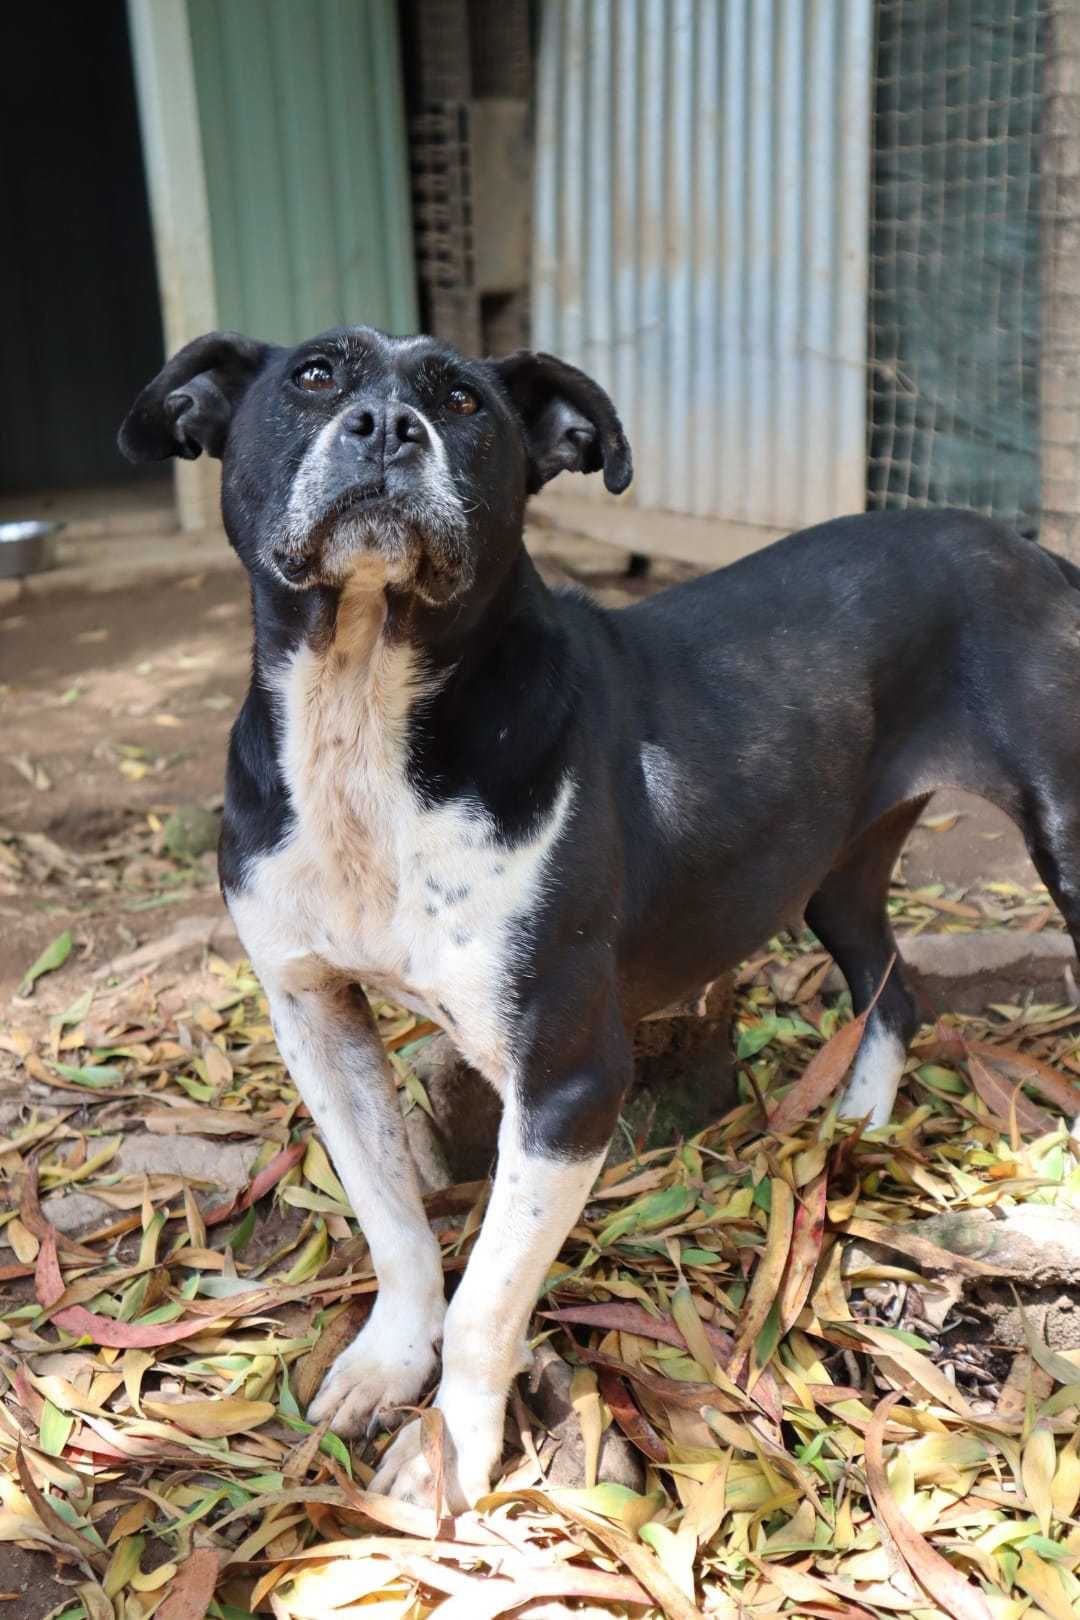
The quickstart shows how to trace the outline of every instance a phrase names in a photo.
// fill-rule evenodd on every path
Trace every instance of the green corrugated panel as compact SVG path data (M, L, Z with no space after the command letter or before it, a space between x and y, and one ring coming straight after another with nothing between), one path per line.
M417 317L405 124L395 0L188 0L208 193L220 324L266 339L291 343L338 323L368 323L399 334L415 330Z

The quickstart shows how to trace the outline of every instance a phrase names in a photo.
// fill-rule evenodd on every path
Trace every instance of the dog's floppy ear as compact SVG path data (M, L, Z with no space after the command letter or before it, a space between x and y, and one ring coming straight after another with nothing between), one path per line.
M140 393L118 432L119 449L135 464L174 456L194 460L202 451L218 459L223 454L233 410L271 351L269 346L231 332L213 332L196 339L179 351Z
M588 473L603 469L605 487L613 493L621 493L632 481L632 461L630 447L610 398L603 389L583 372L549 354L521 350L491 363L522 421L529 462L529 494L534 493L563 469Z

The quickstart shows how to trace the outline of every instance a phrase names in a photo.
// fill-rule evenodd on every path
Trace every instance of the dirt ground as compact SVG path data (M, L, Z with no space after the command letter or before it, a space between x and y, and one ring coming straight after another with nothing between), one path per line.
M219 805L228 730L244 690L249 659L246 588L238 571L184 578L166 587L34 600L0 618L3 724L0 764L0 829L36 867L43 881L28 889L19 872L0 872L0 996L7 998L42 947L65 927L71 927L80 955L96 964L135 947L200 908L217 903L212 860L158 864L147 830L147 813L165 818L176 805ZM119 890L98 867L104 854L126 867L129 885ZM25 839L50 841L26 851Z

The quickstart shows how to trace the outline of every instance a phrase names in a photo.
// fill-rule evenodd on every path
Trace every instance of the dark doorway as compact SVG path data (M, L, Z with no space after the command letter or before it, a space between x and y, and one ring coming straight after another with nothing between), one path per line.
M0 490L30 492L129 482L140 475L118 456L115 431L136 392L160 366L164 347L124 0L95 0L94 4L63 3L0 7L0 59L5 63L4 130L0 146L0 293L3 335L0 344Z

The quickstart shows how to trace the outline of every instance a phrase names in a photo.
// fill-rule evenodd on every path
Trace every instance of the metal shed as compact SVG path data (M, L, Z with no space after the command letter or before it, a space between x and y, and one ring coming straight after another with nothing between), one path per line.
M391 0L127 0L167 348L170 352L206 329L227 325L270 340L293 341L338 322L368 322L396 331L414 330L417 320L404 102L400 70L397 7ZM193 528L208 520L216 501L215 467L205 459L177 468L180 521Z
M865 505L866 314L873 13L866 0L541 0L534 238L534 342L581 365L611 390L635 448L636 482L619 506L559 489L540 503L596 537L716 563L757 548L777 533Z

